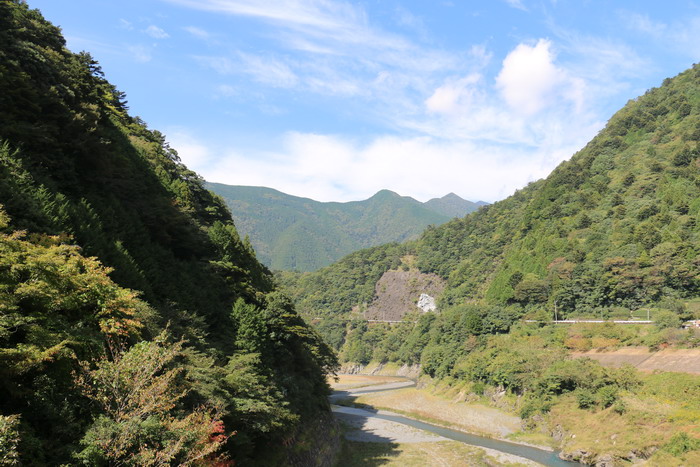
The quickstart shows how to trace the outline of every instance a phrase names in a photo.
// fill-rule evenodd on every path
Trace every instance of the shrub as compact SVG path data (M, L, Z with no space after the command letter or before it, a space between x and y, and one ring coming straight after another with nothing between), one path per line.
M587 409L593 407L596 403L596 399L591 391L587 389L578 389L576 392L576 396L579 409Z
M690 437L686 432L680 432L673 435L669 442L662 448L675 456L679 456L690 451L700 450L700 439Z
M590 350L592 347L591 339L586 337L577 336L573 336L565 339L564 344L567 348L577 352L584 352Z
M483 395L485 391L485 384L482 382L476 382L471 386L471 391L475 394L479 395Z
M601 405L605 408L612 406L616 402L618 398L618 387L611 385L607 385L599 389L597 393L598 399Z
M0 465L20 465L18 447L20 441L19 428L20 419L19 415L14 415L6 416L0 415Z
M617 401L613 406L613 411L619 415L620 415L624 414L627 410L626 404L621 400L617 400Z
M676 328L680 327L681 322L680 318L677 313L667 310L663 310L656 314L655 319L655 324L658 328L663 329L672 328Z
M539 413L545 413L549 412L554 402L550 398L544 397L530 397L525 400L519 411L519 415L522 419L526 419L530 417Z

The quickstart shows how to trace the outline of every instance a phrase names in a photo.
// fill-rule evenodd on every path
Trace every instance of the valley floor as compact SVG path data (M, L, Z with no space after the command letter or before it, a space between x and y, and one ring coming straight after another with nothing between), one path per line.
M409 414L413 417L450 425L458 429L500 437L517 429L517 418L487 407L480 407L476 410L463 404L457 405L431 397L414 388L396 389L407 385L406 379L381 376L353 375L341 375L332 385L336 390L335 399L342 402L339 398L351 398L363 408L334 406L333 411L345 429L345 443L340 458L344 466L400 465L406 466L440 465L489 466L542 465L525 458L488 448L473 446L403 424L378 418L377 415L396 415L395 413L376 409L379 405L391 405L394 410ZM449 417L450 407L454 413L454 417Z

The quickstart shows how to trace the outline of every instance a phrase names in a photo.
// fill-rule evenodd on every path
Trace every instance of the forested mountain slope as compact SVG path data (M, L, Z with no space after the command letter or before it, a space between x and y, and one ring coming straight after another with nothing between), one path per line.
M617 306L632 308L666 297L689 296L700 294L700 226L697 219L700 214L700 67L696 66L629 103L612 117L606 128L569 161L563 163L546 179L533 184L500 203L489 206L466 218L426 232L417 245L418 265L421 270L437 273L449 280L450 291L445 298L445 305L466 300L485 300L491 303L518 303L524 306L556 302L563 312L594 312L602 308Z
M699 329L681 329L681 321L700 316L700 66L695 66L627 104L587 146L556 168L548 178L531 184L508 198L438 227L428 228L419 240L401 245L386 245L355 253L315 273L281 275L281 282L291 291L301 313L316 326L330 344L339 350L342 361L358 364L379 363L420 364L422 372L435 380L434 390L443 391L450 399L473 400L514 411L523 419L522 440L544 441L561 450L564 458L594 465L625 465L649 459L649 465L698 465L700 458L698 376L675 373L642 374L629 367L610 369L590 359L572 358L572 351L630 346L657 349L669 347L700 348ZM437 274L448 282L435 312L410 315L399 323L368 323L357 310L372 300L376 283L386 271L399 268ZM656 322L652 325L578 324L549 324L554 317L621 318L640 317L640 307Z
M26 465L186 463L195 459L214 461L221 458L267 464L286 454L281 442L292 440L306 423L327 413L325 373L335 366L333 354L301 320L288 299L276 290L270 272L258 262L252 249L239 236L223 201L205 189L201 177L185 168L163 135L129 114L124 95L109 83L89 53L69 53L59 30L21 0L0 1L0 261L0 452Z
M338 202L321 202L289 195L270 188L227 185L207 182L206 187L222 197L232 212L241 235L248 236L262 263L276 270L312 271L331 263L354 251L391 242L400 242L418 237L427 226L443 224L454 217L461 217L487 203L472 203L452 194L423 203L409 197L403 197L385 189L366 200L342 203Z
M438 274L449 282L442 300L443 308L468 302L518 306L523 309L542 307L553 309L555 301L561 314L573 313L604 314L613 306L631 309L669 297L686 297L700 294L700 164L698 145L700 141L700 67L696 66L627 104L587 146L554 170L547 179L534 182L503 201L482 208L476 212L438 227L429 227L417 242L408 244L401 254L415 253L417 269ZM302 280L310 293L297 290L304 297L322 295L321 289L329 290L325 279L348 262L349 258ZM375 264L359 263L360 270L377 268ZM347 307L334 310L340 313L349 311ZM354 276L370 276L354 270ZM315 283L325 284L317 291ZM335 297L344 294L333 289Z

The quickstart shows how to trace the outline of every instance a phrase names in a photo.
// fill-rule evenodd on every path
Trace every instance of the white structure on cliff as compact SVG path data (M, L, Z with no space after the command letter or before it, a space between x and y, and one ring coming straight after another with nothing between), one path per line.
M431 296L427 294L423 293L420 296L416 305L419 308L424 312L434 311L437 309L435 299Z

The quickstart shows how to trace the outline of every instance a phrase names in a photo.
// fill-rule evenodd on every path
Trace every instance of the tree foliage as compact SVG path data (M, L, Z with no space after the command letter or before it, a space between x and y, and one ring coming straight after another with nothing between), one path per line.
M249 241L240 238L223 200L205 189L201 177L185 167L162 133L148 128L140 118L129 115L125 94L107 81L98 63L86 52L75 54L67 50L59 30L21 0L0 1L0 228L0 404L2 453L26 465L123 463L150 464L213 462L222 453L237 462L279 463L286 453L282 445L327 409L325 374L337 365L333 353L276 290L271 273L258 262ZM167 327L171 341L161 334ZM258 325L264 334L253 333Z

